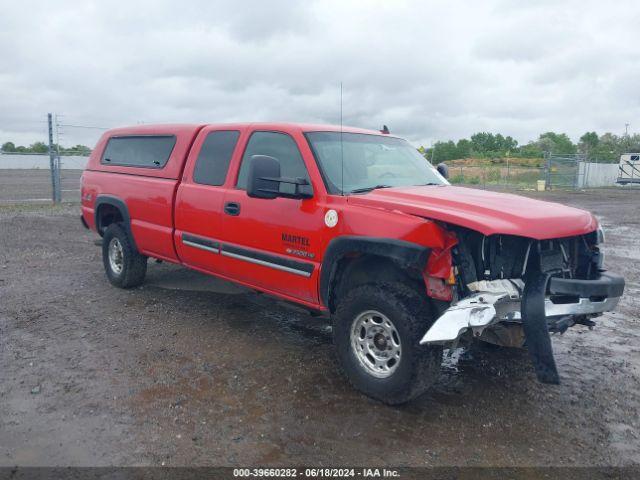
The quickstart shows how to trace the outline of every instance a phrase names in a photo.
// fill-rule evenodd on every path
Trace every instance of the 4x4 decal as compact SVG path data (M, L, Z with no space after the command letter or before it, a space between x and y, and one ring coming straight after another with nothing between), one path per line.
M287 233L282 233L281 236L282 241L286 246L285 252L288 254L311 259L315 258L315 254L304 249L306 247L310 247L310 241L308 237L300 236Z

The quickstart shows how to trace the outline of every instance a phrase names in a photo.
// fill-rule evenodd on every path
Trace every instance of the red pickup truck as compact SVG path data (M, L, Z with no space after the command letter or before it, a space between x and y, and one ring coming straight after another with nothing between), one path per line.
M603 271L602 230L590 212L513 195L452 186L418 151L402 139L384 132L319 125L253 123L214 125L146 125L111 130L102 135L82 176L82 222L102 237L103 260L108 280L117 287L130 288L143 283L149 257L179 264L274 295L332 317L334 341L340 364L350 382L363 393L390 404L406 402L424 391L438 377L443 347L478 340L505 346L527 346L539 380L551 383L559 382L549 332L563 332L574 324L594 325L592 318L614 308L624 290L623 278Z

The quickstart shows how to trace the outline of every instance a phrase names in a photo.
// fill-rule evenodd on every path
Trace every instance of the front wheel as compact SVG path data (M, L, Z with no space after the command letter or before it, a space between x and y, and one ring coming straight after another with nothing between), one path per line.
M115 286L122 288L130 288L138 286L142 284L146 275L147 265L147 258L138 252L129 234L121 224L115 223L108 226L104 234L102 244L103 262L106 274L110 282Z
M334 318L334 342L342 369L354 387L369 396L388 404L399 404L404 403L420 395L438 379L442 357L442 347L418 344L433 320L426 297L415 290L401 283L387 284L363 285L352 290L339 301Z

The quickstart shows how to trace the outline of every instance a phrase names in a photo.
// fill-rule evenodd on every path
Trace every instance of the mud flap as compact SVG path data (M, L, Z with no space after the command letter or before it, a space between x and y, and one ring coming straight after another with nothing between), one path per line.
M539 381L543 383L554 384L560 384L559 377L553 354L551 341L545 313L545 296L547 284L551 275L543 273L538 270L529 274L525 286L521 304L522 321L526 344Z

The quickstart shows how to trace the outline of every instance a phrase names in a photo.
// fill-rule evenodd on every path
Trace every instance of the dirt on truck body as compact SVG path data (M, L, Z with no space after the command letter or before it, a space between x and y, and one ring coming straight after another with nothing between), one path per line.
M383 132L331 126L290 124L236 124L228 125L150 125L120 128L105 133L92 153L82 177L82 224L102 236L103 264L110 283L128 289L143 284L149 258L175 263L283 298L332 319L334 343L342 371L357 390L388 404L402 404L424 393L440 376L442 349L475 338L504 346L527 346L539 380L546 383L560 382L548 332L563 331L576 324L593 325L592 319L615 308L624 290L623 277L605 272L600 248L605 237L594 216L583 210L516 196L454 187L406 141Z

